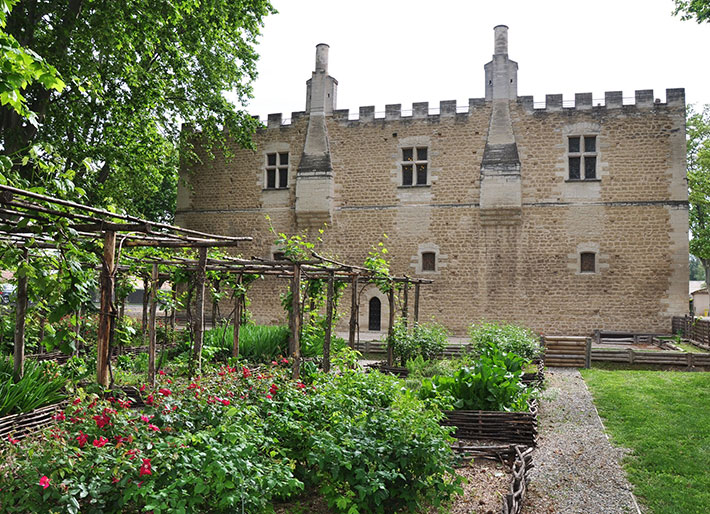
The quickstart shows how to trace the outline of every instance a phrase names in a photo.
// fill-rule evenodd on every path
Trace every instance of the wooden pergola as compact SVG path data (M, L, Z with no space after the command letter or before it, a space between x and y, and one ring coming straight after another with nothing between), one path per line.
M244 275L272 276L288 280L293 294L289 323L290 328L289 353L293 361L293 377L300 375L301 281L318 279L327 281L326 318L323 367L326 372L330 367L330 350L335 282L345 282L352 286L351 313L349 328L349 344L354 347L357 330L359 306L357 291L359 283L382 282L382 277L366 268L341 263L314 253L309 260L291 260L275 261L224 256L217 259L208 258L208 248L233 248L246 241L251 241L251 237L233 237L206 233L162 223L157 223L0 184L0 238L23 249L25 259L30 249L57 249L57 243L51 236L51 227L63 219L73 239L102 243L99 289L100 300L97 351L97 383L109 386L110 343L116 317L116 308L113 298L119 256L122 248L141 247L164 248L192 248L198 250L198 259L192 259L175 256L171 259L147 257L140 260L152 266L148 324L149 342L149 381L154 384L155 376L156 332L155 327L157 303L156 292L160 265L175 267L195 273L195 301L193 362L200 368L204 326L205 283L207 271L218 271L235 274L239 284ZM15 342L15 376L21 376L24 365L24 328L27 304L27 278L18 277ZM389 310L389 335L392 335L395 312L394 284L402 284L405 320L408 310L409 285L414 285L414 320L418 322L420 286L433 281L404 276L385 278L391 285L388 292ZM233 355L237 357L239 349L239 320L242 298L235 294ZM393 361L392 347L388 344L388 363Z

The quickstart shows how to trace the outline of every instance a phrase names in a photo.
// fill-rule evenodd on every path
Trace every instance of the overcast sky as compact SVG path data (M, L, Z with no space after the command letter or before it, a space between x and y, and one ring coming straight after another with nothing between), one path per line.
M377 112L383 112L386 104L402 104L402 109L411 109L412 102L427 101L436 108L441 100L457 100L458 105L467 105L468 99L484 97L484 64L492 59L494 25L509 25L509 57L519 63L518 95L533 95L536 102L543 102L546 94L563 94L565 100L574 100L574 93L593 92L593 99L604 98L604 92L622 90L625 97L633 97L635 89L654 89L655 97L665 101L665 88L685 88L687 103L710 104L710 23L699 24L672 16L673 0L537 0L512 0L493 2L445 0L271 0L280 13L267 17L259 46L259 77L254 86L254 97L246 109L266 121L266 114L282 112L286 119L292 111L305 110L306 82L314 68L316 43L326 43L330 45L329 74L339 81L337 108L357 112L360 106L374 105Z

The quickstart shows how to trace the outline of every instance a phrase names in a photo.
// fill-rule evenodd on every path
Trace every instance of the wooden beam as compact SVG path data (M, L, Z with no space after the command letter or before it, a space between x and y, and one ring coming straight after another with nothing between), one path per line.
M156 368L155 364L156 358L156 336L157 290L159 281L158 272L158 264L154 263L152 266L152 271L150 281L150 287L149 302L150 308L148 322L149 347L148 380L150 386L154 388L156 377Z
M14 351L13 356L14 362L13 379L15 383L19 382L24 373L25 349L25 321L28 301L27 286L27 275L23 273L18 276L16 294L16 310L14 340ZM23 251L23 262L27 264L28 258L28 252L26 248Z
M195 312L193 328L194 334L194 343L192 360L190 368L190 376L194 376L194 372L201 375L201 360L204 332L204 314L205 292L206 269L207 255L207 248L204 247L199 249L199 256L198 267L195 278L196 282L196 291Z
M326 322L323 347L323 371L327 373L330 371L330 353L331 347L332 325L334 302L334 275L332 271L328 276L327 287L326 312Z
M171 240L141 239L128 240L124 242L123 247L149 247L172 248L202 248L225 247L236 247L240 243L249 239L245 238L237 241L224 241L220 240L208 241L183 241Z
M291 357L293 361L293 370L292 377L295 381L300 375L300 327L301 323L300 312L300 280L301 270L299 264L293 264L293 274L291 282L291 288L292 298L290 318L291 322Z
M106 231L104 235L104 244L102 262L102 268L100 282L100 304L99 321L97 343L97 383L107 388L109 385L109 349L111 329L113 322L113 315L112 294L114 289L113 284L113 276L115 253L116 233L112 231Z
M420 293L420 283L415 283L415 289L414 294L415 292L414 307L414 323L417 324L419 320Z
M234 293L235 297L234 316L233 342L232 355L233 358L238 358L239 354L239 341L240 333L241 313L242 303L241 286L243 282L243 275L239 274L236 282L237 286Z
M351 278L351 313L349 327L349 339L348 343L351 348L355 348L355 343L358 312L358 297L357 293L358 283L358 276L354 274Z

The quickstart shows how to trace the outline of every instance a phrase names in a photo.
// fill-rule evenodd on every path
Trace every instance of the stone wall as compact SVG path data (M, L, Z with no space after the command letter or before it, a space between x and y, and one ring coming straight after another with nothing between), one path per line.
M326 120L334 182L333 217L320 246L347 263L362 263L370 247L385 235L394 273L434 279L433 285L422 287L420 319L437 319L459 335L476 319L516 321L543 333L590 334L594 329L668 333L671 316L687 312L688 243L684 145L684 103L681 90L667 90L667 103L648 102L648 92L642 92L633 105L622 105L615 94L608 94L606 105L592 106L591 95L578 95L578 106L568 109L552 95L544 109L534 108L530 97L520 97L508 105L521 165L522 211L519 220L511 223L480 223L480 173L491 113L491 102L474 99L463 113L443 102L439 114L429 114L426 104L416 104L413 116L403 116L397 106L388 106L386 119L374 117L372 108L361 109L361 119L350 120L348 112L335 110ZM308 114L294 113L291 124L282 125L280 116L269 117L269 126L255 134L256 151L235 149L231 161L219 155L182 171L191 188L181 188L176 223L187 227L230 235L248 235L255 241L238 250L243 256L270 257L275 249L269 227L288 234L299 232L294 211L296 175L308 125ZM568 134L597 134L597 181L567 181L567 138ZM401 187L400 148L414 145L428 146L430 183L420 187ZM278 293L286 290L286 282L258 281L252 288L252 311L257 321L285 320ZM265 153L288 150L290 156L289 189L264 190ZM588 250L597 255L597 273L580 273L579 255ZM421 272L421 251L435 251L438 271ZM361 323L366 323L367 301L374 292L361 295ZM346 324L350 293L344 293L342 304ZM383 331L386 327L386 304L383 300Z

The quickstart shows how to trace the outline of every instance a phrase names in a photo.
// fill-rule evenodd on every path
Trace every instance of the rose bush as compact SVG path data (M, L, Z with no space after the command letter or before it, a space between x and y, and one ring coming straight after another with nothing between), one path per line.
M391 377L345 370L337 375L318 375L310 385L287 379L288 362L277 362L269 368L224 367L216 373L185 383L161 374L155 390L143 389L144 409L134 409L128 399L110 397L104 400L81 391L44 434L15 444L5 441L4 461L0 473L0 510L4 512L269 512L274 502L291 500L306 489L317 488L334 508L343 512L389 512L447 499L458 487L452 476L449 432L436 423L440 414L401 390L401 384Z

